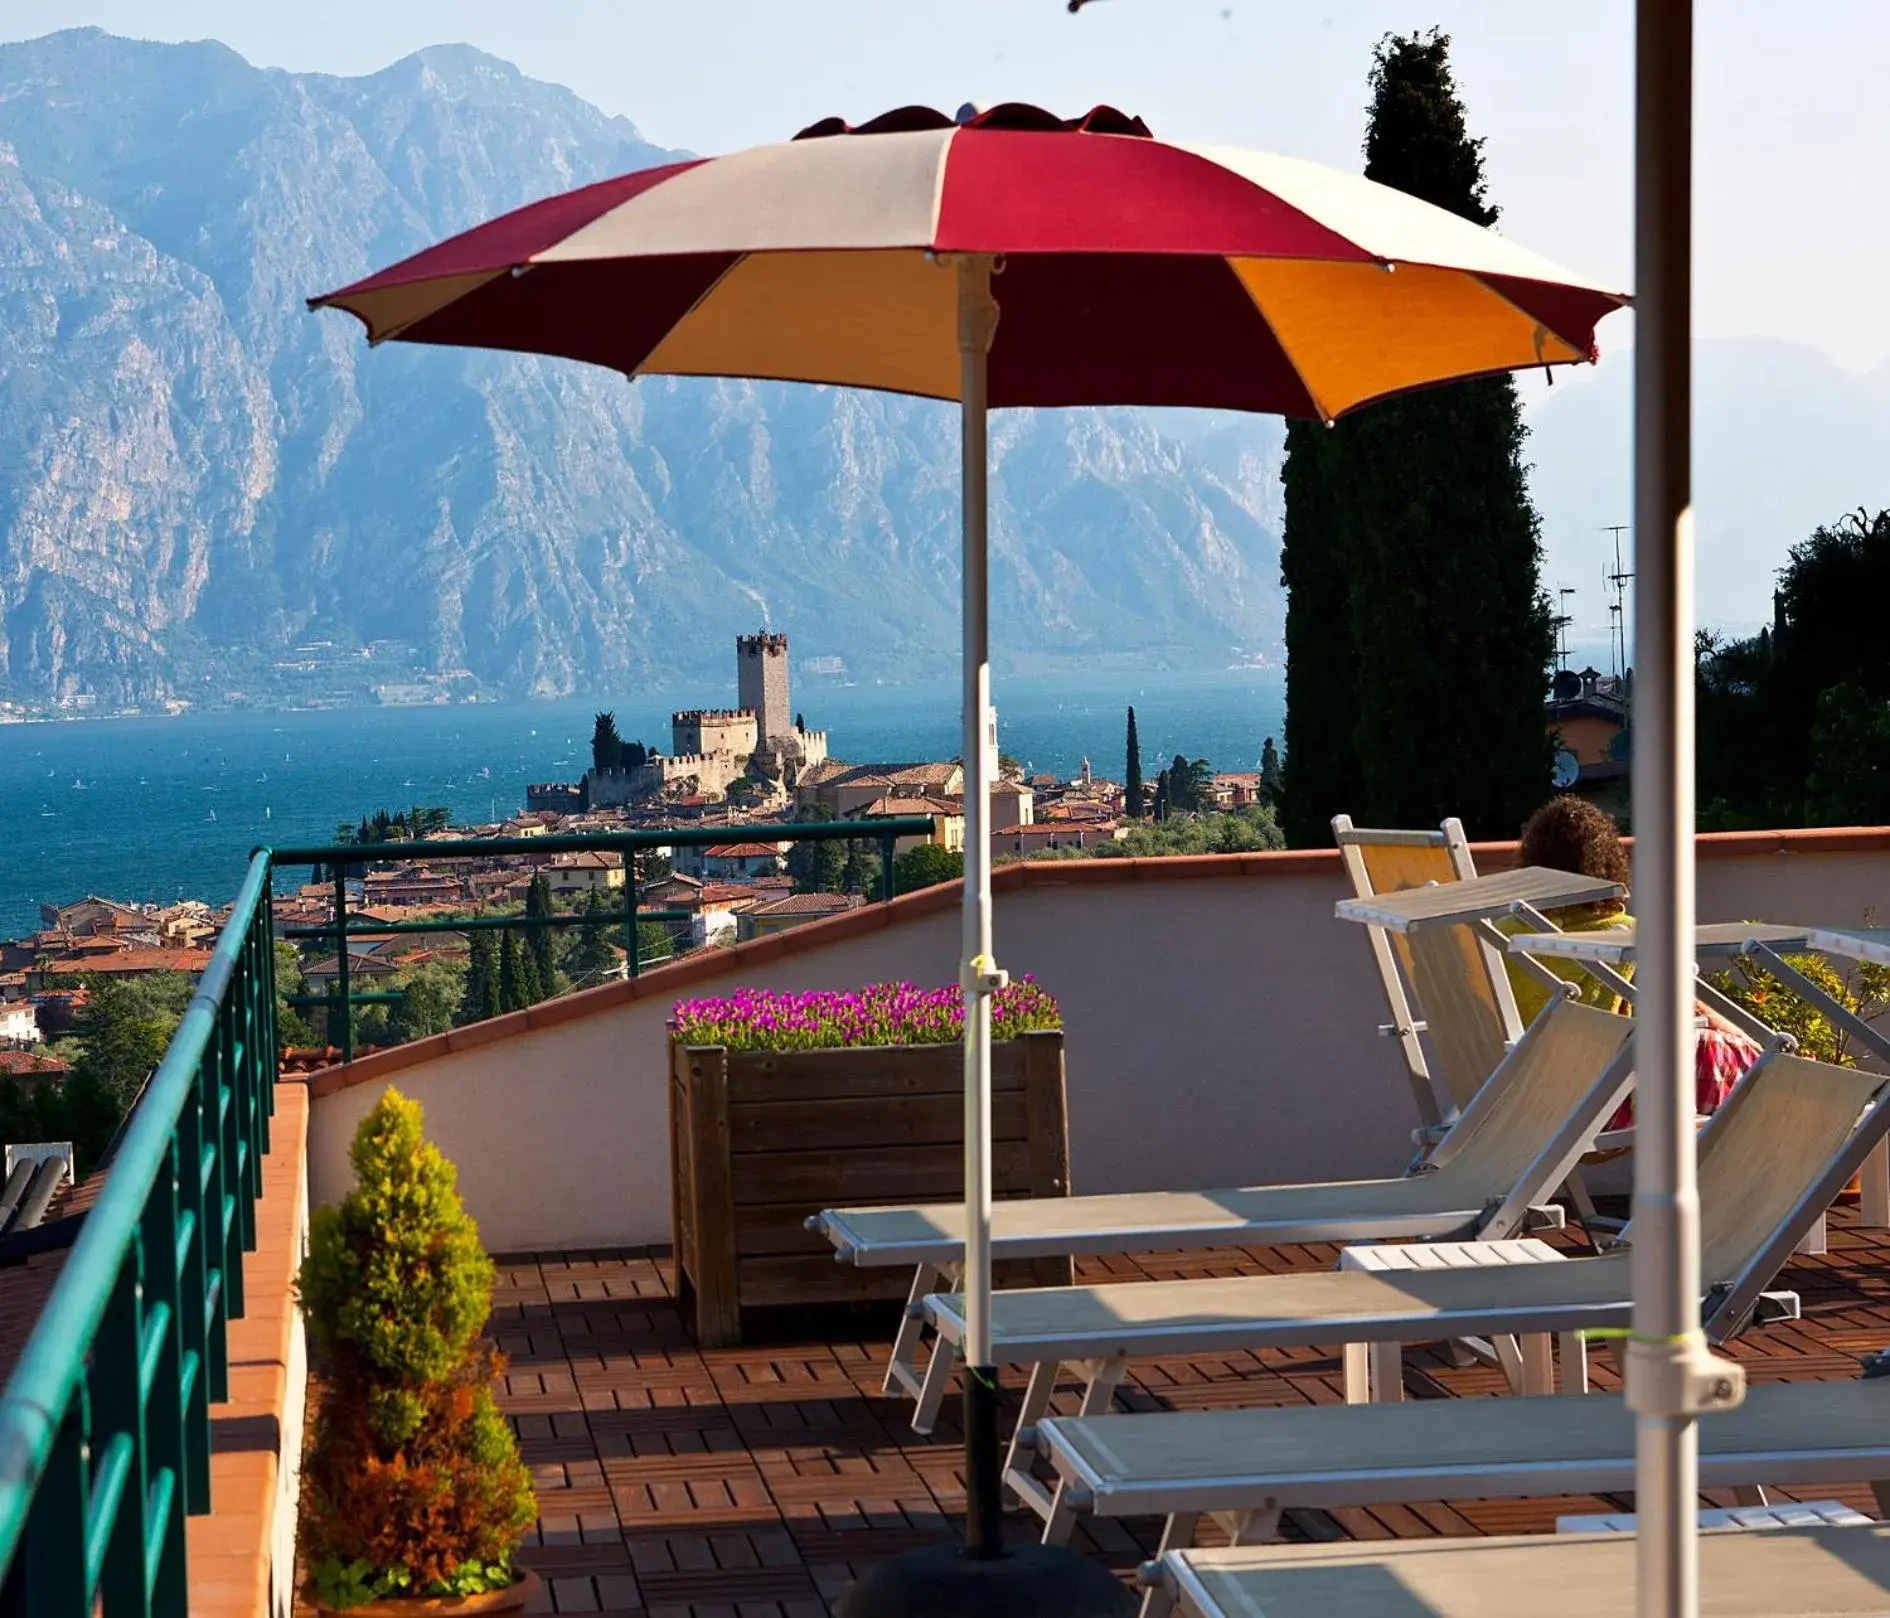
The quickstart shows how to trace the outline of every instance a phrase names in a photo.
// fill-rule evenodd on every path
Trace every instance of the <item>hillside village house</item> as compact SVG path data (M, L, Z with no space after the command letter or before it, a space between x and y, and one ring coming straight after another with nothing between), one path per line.
M398 971L398 964L376 949L351 948L348 953L348 968L352 990L379 988ZM305 966L304 973L311 994L319 996L330 994L339 977L341 956L334 954Z
M963 797L963 769L953 762L848 765L831 760L803 775L795 797L802 809L820 809L828 818L846 818L877 799L888 796Z
M860 908L865 902L859 894L803 893L789 895L752 906L739 916L739 933L742 940L764 937Z
M993 857L1027 857L1041 852L1064 849L1090 850L1103 843L1120 840L1126 833L1115 821L1057 820L995 827L991 839Z
M733 841L729 843L699 848L683 847L676 850L674 868L686 875L698 876L707 881L734 881L777 874L782 870L785 845L773 842Z
M964 824L961 803L956 800L934 797L887 796L875 800L848 818L929 816L934 825L930 836L906 836L895 839L894 848L895 855L926 844L937 844L952 852L961 852L963 848Z
M582 851L555 856L543 870L552 895L563 897L621 890L626 880L622 856L595 851Z
M39 1042L42 1038L34 1007L24 1002L0 1003L0 1043L11 1045L25 1045Z
M63 1084L73 1071L68 1063L58 1058L47 1056L35 1051L17 1049L0 1049L0 1079L11 1079L29 1094L43 1084Z
M93 947L76 948L60 954L42 956L24 973L28 993L39 995L59 979L83 974L123 977L172 971L196 978L206 969L212 956L209 949L166 948L135 945L101 949L94 946L99 941L88 941Z

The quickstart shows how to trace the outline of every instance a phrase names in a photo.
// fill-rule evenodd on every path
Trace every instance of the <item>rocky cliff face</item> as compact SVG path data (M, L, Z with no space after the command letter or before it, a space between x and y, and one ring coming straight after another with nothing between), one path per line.
M535 196L671 157L573 95L466 47L431 48L361 80L257 70L220 45L149 45L82 30L0 49L0 697L41 702L91 690L101 704L269 691L298 646L392 644L394 663L516 694L559 694L723 667L730 635L764 620L793 634L797 655L837 654L869 675L936 666L956 655L957 445L955 412L926 402L785 385L624 379L560 362L457 352L367 351L352 320L304 313L302 299ZM994 643L1005 661L1112 653L1154 663L1210 663L1278 646L1277 423L1074 410L1009 413L993 430Z

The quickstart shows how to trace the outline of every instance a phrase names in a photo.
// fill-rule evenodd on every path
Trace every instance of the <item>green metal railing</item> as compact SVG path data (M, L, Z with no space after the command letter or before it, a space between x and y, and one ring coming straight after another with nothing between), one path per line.
M255 1210L273 1106L277 1055L269 856L259 851L181 1024L122 1134L105 1183L84 1222L0 1400L0 1613L7 1618L88 1618L100 1602L107 1618L183 1618L188 1606L184 1516L210 1510L210 1404L228 1397L227 1321L243 1313L242 1254L255 1247Z
M636 856L664 848L711 847L736 841L799 842L839 841L877 844L881 857L880 898L895 897L894 850L900 837L932 837L935 827L931 816L869 817L840 822L792 822L513 838L459 839L418 843L352 844L267 851L274 868L310 866L333 870L333 919L324 925L283 928L283 938L334 941L337 967L331 992L291 997L287 1004L324 1010L332 1041L337 1026L343 1060L353 1060L353 1008L399 1002L398 992L354 992L351 987L352 965L347 940L362 936L572 927L605 923L621 927L628 974L636 977L642 966L636 930L638 921L681 921L692 913L680 909L639 910ZM351 925L347 897L348 872L371 865L407 861L478 860L525 855L542 856L578 852L615 853L623 860L623 907L600 916L574 912L539 916L478 914L401 922L382 922L357 916Z

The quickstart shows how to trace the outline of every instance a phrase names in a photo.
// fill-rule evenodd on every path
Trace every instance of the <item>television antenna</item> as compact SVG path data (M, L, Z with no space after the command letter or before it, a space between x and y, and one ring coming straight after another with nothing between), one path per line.
M1627 660L1625 620L1626 585L1635 576L1624 567L1621 552L1621 534L1630 531L1630 525L1609 525L1600 530L1613 535L1614 563L1613 572L1604 572L1604 585L1609 591L1611 672L1618 680L1625 671Z
M1565 671L1568 663L1568 630L1573 621L1569 608L1569 599L1577 593L1573 587L1562 586L1558 588L1558 612L1551 622L1557 638L1557 672Z

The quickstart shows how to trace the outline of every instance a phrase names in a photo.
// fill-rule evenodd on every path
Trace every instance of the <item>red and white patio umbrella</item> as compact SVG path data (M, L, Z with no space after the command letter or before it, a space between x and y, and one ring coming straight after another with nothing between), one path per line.
M1294 158L1156 140L1140 121L1105 107L1072 121L1018 103L956 117L909 106L856 127L828 119L786 143L639 171L536 202L310 302L355 313L371 338L554 354L638 374L769 378L872 388L958 401L963 411L966 1106L967 1460L971 1558L996 1553L999 1499L989 1326L989 995L1004 980L993 959L987 812L995 759L986 640L986 408L991 406L1162 405L1230 408L1328 420L1385 395L1461 377L1592 360L1596 321L1627 301L1496 234L1392 189Z
M1109 108L1067 125L1035 109L1011 105L958 124L930 109L905 108L857 128L819 123L792 142L634 172L524 207L315 301L357 314L371 338L560 354L635 374L742 376L811 381L962 400L955 260L996 258L1002 318L988 352L989 406L1119 404L1213 406L1330 419L1384 394L1466 375L1590 359L1596 321L1625 301L1487 230L1388 188L1299 159L1162 142Z

